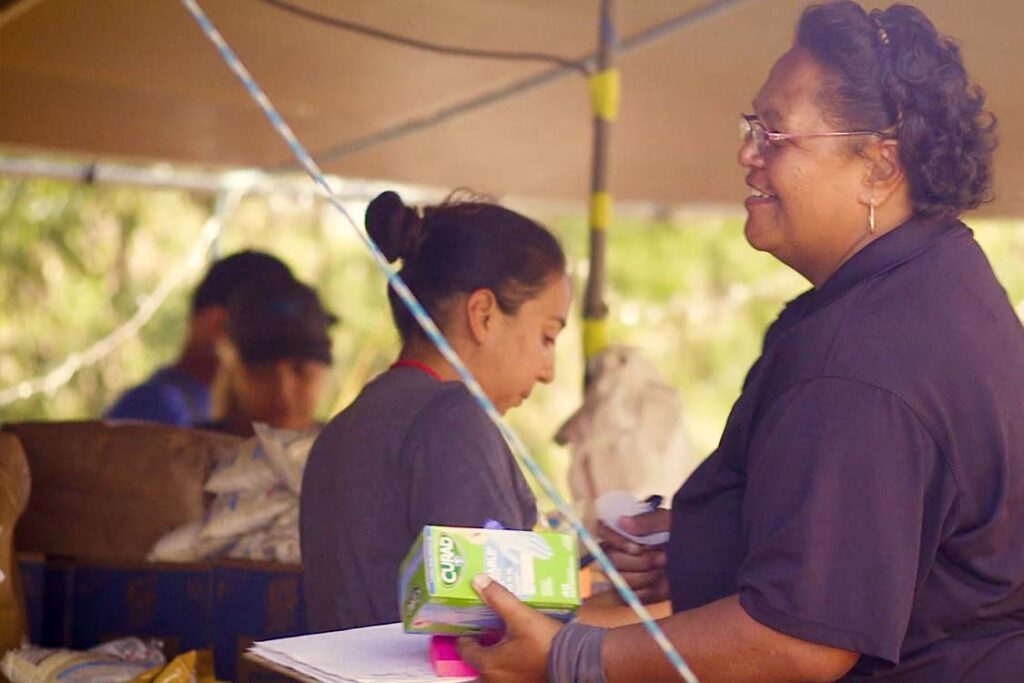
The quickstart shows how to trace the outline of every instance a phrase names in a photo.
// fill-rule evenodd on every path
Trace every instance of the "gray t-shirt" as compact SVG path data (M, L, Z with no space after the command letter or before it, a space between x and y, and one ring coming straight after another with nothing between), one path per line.
M503 439L461 382L441 382L413 367L396 367L373 380L350 406L330 421L313 446L304 474L300 523L307 615L313 631L336 630L398 621L397 589L399 565L424 525L481 526L490 518L509 528L528 529L536 523L536 502Z

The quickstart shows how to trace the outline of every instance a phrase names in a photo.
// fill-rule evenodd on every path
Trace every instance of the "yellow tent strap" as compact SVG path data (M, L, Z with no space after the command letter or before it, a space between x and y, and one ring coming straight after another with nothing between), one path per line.
M608 68L597 72L589 78L591 105L595 117L608 121L614 121L617 117L620 99L620 79L618 69Z
M583 341L584 357L588 360L605 349L608 345L608 334L606 316L598 318L584 318ZM612 213L612 195L608 192L596 192L591 195L590 202L590 226L593 231L605 231L608 227Z
M612 214L612 196L610 192L593 192L590 198L589 215L589 224L591 229L597 231L603 231L608 228Z
M590 318L583 321L583 341L584 353L586 360L590 359L608 347L608 339L607 322L606 318Z

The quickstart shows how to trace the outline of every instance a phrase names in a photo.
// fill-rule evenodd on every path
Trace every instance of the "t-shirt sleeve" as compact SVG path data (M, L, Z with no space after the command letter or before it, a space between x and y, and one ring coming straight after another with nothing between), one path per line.
M536 518L535 508L527 510L521 495L521 476L504 441L494 426L465 390L448 393L416 420L403 447L405 460L411 468L410 525L414 530L426 524L479 527L489 520L494 520L511 529L531 528Z
M922 557L933 552L955 496L955 485L929 432L904 402L882 389L851 380L823 378L803 384L773 402L751 440L742 520L746 552L737 579L741 605L756 621L790 636L896 662L907 627Z
M140 385L125 392L106 412L104 416L109 419L125 419L149 421L178 426L190 426L192 420L187 404L180 390L166 385L151 382Z

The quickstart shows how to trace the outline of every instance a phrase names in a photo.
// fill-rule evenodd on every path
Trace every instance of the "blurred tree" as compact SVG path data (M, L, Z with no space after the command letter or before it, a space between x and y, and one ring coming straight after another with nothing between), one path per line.
M132 316L139 298L152 291L162 274L183 260L213 204L183 192L108 188L39 180L0 180L0 387L7 388L51 369L69 354L85 348ZM786 301L808 286L797 274L745 244L741 217L699 214L654 220L618 219L609 231L609 327L612 341L639 346L681 392L687 424L699 458L713 449L748 368L759 352L762 333ZM298 277L316 286L327 306L342 319L333 331L336 364L320 415L326 419L348 404L367 380L391 363L399 347L385 296L385 284L359 240L333 210L308 197L249 196L230 215L216 249L222 255L244 248L264 249L287 260ZM141 380L158 365L171 361L179 349L191 290L202 273L196 271L137 336L92 368L85 369L57 393L0 406L0 422L27 419L74 419L94 417L124 388ZM559 377L554 384L538 387L531 399L508 418L537 459L563 487L568 455L550 441L556 429L579 404L582 373L577 309L558 347ZM1019 313L1024 312L1024 221L970 221ZM546 217L566 247L578 299L587 268L583 217ZM352 204L352 214L360 217L366 205Z

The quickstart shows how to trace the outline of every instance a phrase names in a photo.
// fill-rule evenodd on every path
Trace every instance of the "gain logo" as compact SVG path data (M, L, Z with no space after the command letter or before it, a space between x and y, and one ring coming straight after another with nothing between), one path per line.
M439 537L438 545L439 549L439 565L440 577L444 585L450 586L456 583L459 579L464 564L464 560L453 538L447 534L441 533Z

